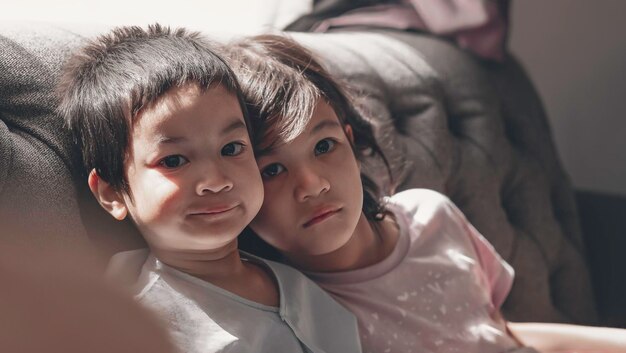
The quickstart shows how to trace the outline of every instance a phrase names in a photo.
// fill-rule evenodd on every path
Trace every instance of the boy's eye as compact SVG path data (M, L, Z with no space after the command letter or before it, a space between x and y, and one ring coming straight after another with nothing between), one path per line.
M284 171L285 169L283 165L276 163L274 163L269 165L262 169L261 173L262 177L267 178L275 177L276 176Z
M227 156L236 156L242 153L244 148L244 144L236 142L231 142L233 143L229 143L222 148L221 153L222 155Z
M316 144L314 151L315 155L318 155L327 153L333 149L336 143L336 142L332 140L327 138L320 141Z
M159 163L159 165L169 169L177 168L189 162L186 158L180 155L173 155L163 158Z

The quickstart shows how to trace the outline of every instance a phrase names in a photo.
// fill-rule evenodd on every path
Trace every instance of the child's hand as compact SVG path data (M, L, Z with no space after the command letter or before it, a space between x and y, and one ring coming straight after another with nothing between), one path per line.
M593 327L563 324L545 323L516 323L508 322L507 326L513 335L519 339L523 345L533 347L544 353L621 353L626 352L626 330L622 329L601 327Z

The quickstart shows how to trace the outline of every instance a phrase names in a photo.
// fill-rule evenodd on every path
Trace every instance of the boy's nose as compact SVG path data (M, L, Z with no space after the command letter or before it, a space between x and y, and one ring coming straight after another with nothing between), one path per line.
M303 202L311 198L317 197L329 191L330 189L330 182L320 174L310 169L306 169L300 171L297 175L297 183L294 192L295 197L299 202Z
M216 168L213 168L210 170L205 169L199 180L196 184L196 193L201 196L206 194L223 192L231 190L234 186L233 181L221 172Z

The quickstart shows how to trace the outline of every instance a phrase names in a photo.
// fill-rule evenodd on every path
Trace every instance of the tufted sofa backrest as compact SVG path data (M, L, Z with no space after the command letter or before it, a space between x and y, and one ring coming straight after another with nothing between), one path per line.
M0 239L5 244L51 250L55 248L80 251L91 251L99 264L103 267L112 253L125 249L141 246L143 241L130 224L115 222L100 208L88 190L85 175L80 166L80 154L73 146L71 137L62 120L55 114L56 100L54 91L61 66L71 51L81 44L86 36L94 36L108 28L68 28L42 24L21 23L17 24L3 23L0 27Z
M378 136L388 157L396 165L394 185L383 175L381 161L373 161L369 166L370 175L383 184L398 191L417 187L434 189L449 196L516 272L514 286L503 308L508 319L516 321L594 322L596 318L590 283L572 189L559 161L541 102L523 70L511 56L502 65L481 61L444 41L427 36L396 32L381 32L377 34L330 33L322 40L315 35L300 34L295 37L322 56L331 71L358 92L361 107L377 127Z
M295 38L319 54L332 72L346 81L356 91L360 108L371 117L385 151L395 164L395 181L398 190L415 187L431 188L447 194L516 270L515 284L503 310L510 320L594 322L595 316L588 273L582 253L581 237L569 182L559 163L541 104L522 70L511 57L501 65L480 62L445 42L420 35L379 33L343 34L294 34ZM142 246L143 242L131 224L116 222L100 208L87 189L85 173L79 166L79 155L55 110L56 102L53 90L62 64L68 54L88 38L108 29L2 24L0 31L0 242L43 248L59 247L91 252L104 264L113 252ZM367 166L372 177L391 190L392 184L380 171L379 161L369 161Z

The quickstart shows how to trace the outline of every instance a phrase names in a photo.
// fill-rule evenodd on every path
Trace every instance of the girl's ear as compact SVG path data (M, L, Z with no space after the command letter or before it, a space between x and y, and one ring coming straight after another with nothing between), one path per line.
M120 192L116 191L110 184L100 178L95 169L90 172L88 179L88 184L91 191L103 208L118 220L123 220L127 216L128 212L124 199Z
M354 154L355 154L355 157L358 167L361 168L361 162L357 156L356 153L357 153L355 148L353 131L351 125L345 123L344 128L345 133L349 140Z
M352 129L351 125L347 124L344 126L344 130L346 135L350 141L353 146L354 144L354 138Z

